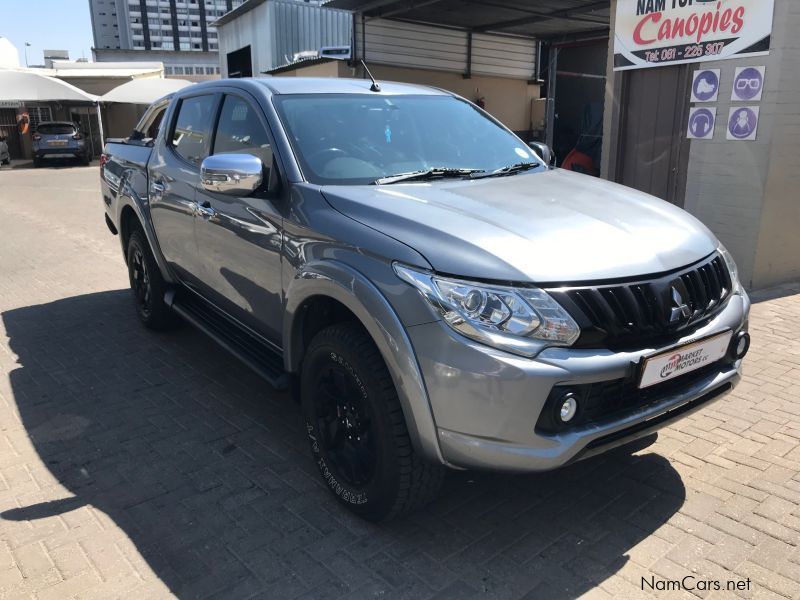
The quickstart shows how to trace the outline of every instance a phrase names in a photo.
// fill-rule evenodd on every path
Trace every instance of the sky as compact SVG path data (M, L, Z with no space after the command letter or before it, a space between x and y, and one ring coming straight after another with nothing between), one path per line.
M0 36L8 38L17 48L21 67L25 65L25 42L32 44L27 49L29 64L43 65L43 49L63 49L69 51L70 59L75 60L84 57L92 61L91 48L93 43L89 5L89 0L0 0Z

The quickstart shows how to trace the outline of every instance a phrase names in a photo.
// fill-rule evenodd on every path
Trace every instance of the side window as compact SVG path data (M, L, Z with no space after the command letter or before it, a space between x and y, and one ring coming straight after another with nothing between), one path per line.
M147 127L147 131L145 133L145 137L153 139L157 137L167 106L166 105L158 110Z
M213 112L216 104L214 95L206 95L187 98L182 100L172 136L172 146L179 155L189 162L198 166L208 154L210 142L210 135L213 124L214 116Z
M228 154L232 153L245 154L251 154L261 159L267 169L272 168L272 149L268 134L258 117L254 108L242 99L228 94L225 98L219 121L215 138L213 154Z

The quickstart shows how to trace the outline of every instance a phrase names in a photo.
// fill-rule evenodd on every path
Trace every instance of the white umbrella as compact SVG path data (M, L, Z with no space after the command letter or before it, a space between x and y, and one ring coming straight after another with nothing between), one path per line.
M178 79L146 78L141 79L134 79L111 90L99 98L100 102L110 103L150 104L162 97L193 84L189 81Z
M8 70L0 69L0 101L57 101L62 102L69 101L96 102L98 97L87 93L70 84L55 78L27 71Z

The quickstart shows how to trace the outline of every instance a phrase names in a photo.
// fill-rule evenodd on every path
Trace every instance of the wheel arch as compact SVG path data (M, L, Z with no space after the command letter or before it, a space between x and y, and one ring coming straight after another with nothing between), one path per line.
M127 249L128 241L133 230L137 228L142 230L149 245L164 280L169 283L174 283L174 279L161 252L149 214L142 205L142 200L137 199L128 185L122 185L118 196L119 206L118 217L120 240L124 256L127 264Z
M435 423L423 377L409 338L396 313L381 292L363 275L347 265L333 261L306 264L296 275L288 287L283 333L285 369L291 373L296 373L300 370L305 352L314 330L342 320L355 319L367 332L380 351L394 382L415 450L428 459L444 465L439 446ZM316 316L328 309L341 318L328 323Z

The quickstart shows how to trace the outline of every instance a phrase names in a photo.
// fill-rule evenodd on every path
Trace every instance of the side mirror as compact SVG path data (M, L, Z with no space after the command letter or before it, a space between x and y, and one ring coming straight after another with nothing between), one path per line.
M250 194L260 187L263 181L264 171L264 166L261 159L250 154L221 154L207 157L201 163L201 185L208 191L237 196L245 196Z
M548 167L555 167L556 158L551 148L546 144L542 142L530 141L532 142L528 142L528 146L545 162Z

